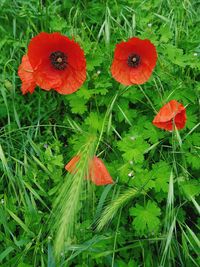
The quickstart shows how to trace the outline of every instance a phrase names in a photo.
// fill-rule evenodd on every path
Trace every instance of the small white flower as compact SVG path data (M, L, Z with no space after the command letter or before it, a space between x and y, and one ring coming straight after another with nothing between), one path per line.
M151 28L152 27L152 23L148 23L148 27Z
M134 176L133 175L133 171L132 171L127 175L130 177Z
M132 160L129 162L132 166L133 165L133 161Z
M1 199L1 203L3 206L4 202L4 199Z
M131 136L130 138L133 142L136 138L134 136Z
M195 56L199 56L198 55L196 52L192 54Z
M99 69L97 72L98 76L101 72Z

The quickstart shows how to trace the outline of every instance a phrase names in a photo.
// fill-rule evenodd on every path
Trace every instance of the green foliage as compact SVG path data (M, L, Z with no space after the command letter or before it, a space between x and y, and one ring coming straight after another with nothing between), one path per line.
M200 48L199 43L200 30L198 26L200 8L197 1L134 1L130 0L90 1L70 1L1 0L0 5L0 47L1 51L0 62L0 144L0 263L1 267L56 266L76 266L87 267L161 266L168 267L183 266L196 267L200 265L199 254L199 158L199 91ZM21 82L17 74L17 70L31 38L42 31L51 32L58 31L79 42L85 53L87 64L87 79L81 88L73 94L64 96L52 91L47 92L37 87L33 94L22 95L20 90ZM150 39L156 46L158 54L158 61L151 78L144 85L127 87L119 84L111 77L110 69L116 44L133 36ZM177 134L159 130L151 123L156 113L168 100L177 99L187 108L187 126ZM104 187L95 187L85 180L86 162L94 153L103 159L115 183ZM81 164L80 173L72 174L66 173L64 166L80 150L85 153ZM91 148L87 150L88 140L91 136Z
M90 137L84 147L80 147L80 148L76 155L80 155L81 152L81 157L78 163L77 162L76 170L68 174L59 190L58 198L55 200L53 213L52 224L52 228L56 231L55 246L55 256L60 259L60 255L64 248L65 242L70 243L69 239L74 237L74 226L77 222L78 214L79 209L80 211L81 203L81 199L84 192L84 181L88 175L89 170L88 168L90 160L94 156L95 150L95 139Z
M185 181L181 182L181 187L185 196L189 199L191 199L191 198L199 195L200 194L199 181L197 180L194 180L190 181Z
M136 232L136 235L143 236L150 233L153 234L157 233L159 230L160 225L160 221L159 217L161 213L160 209L155 202L153 202L149 200L145 206L142 206L138 204L133 208L132 207L129 211L131 216L135 217L134 218L132 225Z
M123 140L119 142L118 141L118 146L120 150L120 151L124 152L122 155L124 159L124 160L128 161L132 160L136 163L142 163L144 160L144 155L145 151L149 148L148 144L142 137L138 136L130 136L123 138Z

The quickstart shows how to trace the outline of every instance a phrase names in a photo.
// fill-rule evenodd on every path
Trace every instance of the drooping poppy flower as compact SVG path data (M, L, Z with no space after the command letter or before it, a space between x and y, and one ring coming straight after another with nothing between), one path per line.
M36 86L36 84L33 75L33 70L32 66L31 66L27 55L24 55L22 58L22 62L19 67L18 72L18 74L21 80L22 80L22 84L21 89L22 93L25 94L28 92L30 92L32 94Z
M148 40L142 40L138 38L134 37L125 42L122 42L116 45L114 55L114 59L111 68L111 72L114 79L124 85L143 84L149 79L156 64L157 58L157 54L155 46Z
M80 47L79 44L65 36L64 36L59 33L52 33L50 34L43 32L32 38L28 47L28 51L27 56L33 71L33 77L36 85L40 86L43 90L49 90L53 89L62 94L70 94L74 92L80 88L86 78L86 62L83 51ZM25 80L26 76L22 82L27 83L29 79ZM23 76L19 74L20 78Z
M109 173L104 164L102 160L95 156L91 162L90 165L90 178L93 183L97 185L101 185L112 184L113 182L112 178Z
M109 173L104 164L102 160L95 156L94 158L90 160L88 168L89 168L89 176L85 178L90 180L96 185L103 185L112 184L113 182L112 178ZM65 169L71 173L75 173L77 164L80 159L80 156L74 156L70 161L65 167Z
M179 130L184 128L186 121L186 111L184 106L180 103L179 104L176 100L172 100L166 104L160 109L158 113L155 117L153 121L153 123L156 127L167 130L168 131L172 131L174 128L175 125L178 130Z

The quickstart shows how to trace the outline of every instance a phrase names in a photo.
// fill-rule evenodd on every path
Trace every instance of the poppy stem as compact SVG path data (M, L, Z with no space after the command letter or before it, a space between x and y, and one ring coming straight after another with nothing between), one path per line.
M120 92L117 92L112 99L109 106L108 107L106 112L104 118L101 130L97 143L95 153L96 154L100 143L104 132L104 128L106 124L107 119L110 114L111 113L115 102L118 97L119 93Z
M153 104L149 97L148 97L140 85L138 85L138 86L145 97L154 111L156 114L157 112L157 110L155 109Z

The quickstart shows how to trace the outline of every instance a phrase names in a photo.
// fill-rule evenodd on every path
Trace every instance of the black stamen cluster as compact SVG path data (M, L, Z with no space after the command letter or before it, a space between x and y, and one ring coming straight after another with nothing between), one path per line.
M59 51L54 51L56 52L51 53L50 58L51 63L55 69L60 70L64 70L67 66L67 57L63 52Z
M141 60L140 56L136 54L131 54L128 58L127 62L128 66L132 67L136 67L140 64Z

